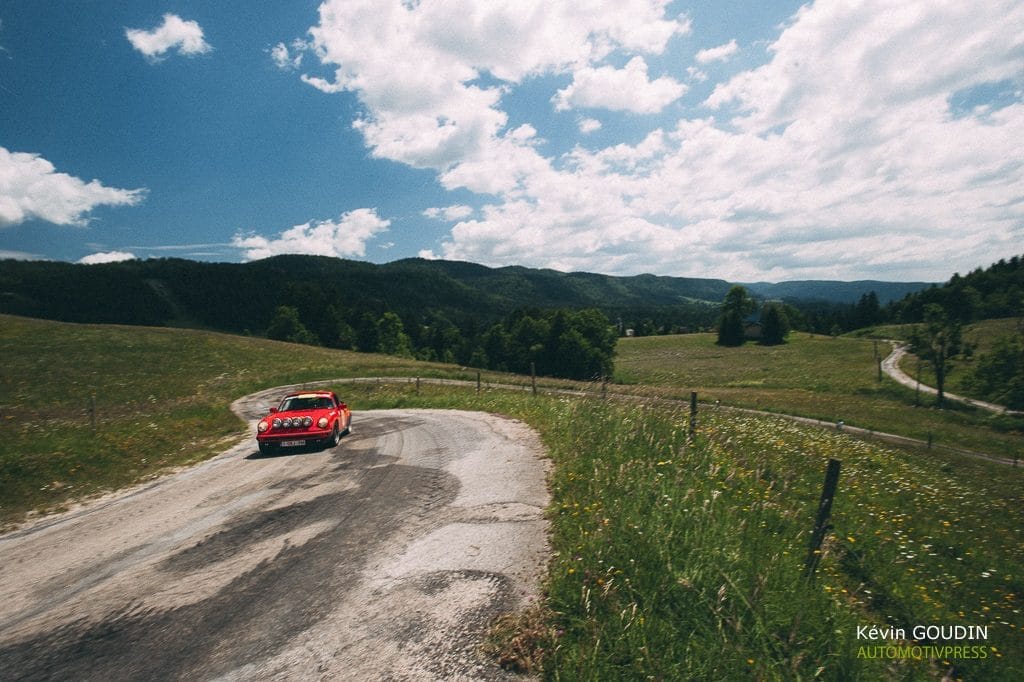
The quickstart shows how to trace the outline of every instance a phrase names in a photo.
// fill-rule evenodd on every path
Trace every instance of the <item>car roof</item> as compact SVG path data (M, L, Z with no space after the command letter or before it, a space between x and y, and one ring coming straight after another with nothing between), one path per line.
M284 399L297 397L301 398L330 397L334 396L334 393L329 391L307 391L303 392L298 392L287 394Z

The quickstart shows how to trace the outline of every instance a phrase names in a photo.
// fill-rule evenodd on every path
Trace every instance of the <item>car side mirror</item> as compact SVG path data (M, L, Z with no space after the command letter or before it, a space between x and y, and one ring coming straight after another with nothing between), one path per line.
M273 414L278 412L278 408L276 407L270 407L269 410L270 413Z
M347 404L343 403L339 403L339 409L347 409Z

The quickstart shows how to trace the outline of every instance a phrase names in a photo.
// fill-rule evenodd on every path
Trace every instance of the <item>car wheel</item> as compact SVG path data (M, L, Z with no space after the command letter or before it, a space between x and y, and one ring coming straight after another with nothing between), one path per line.
M351 418L350 416L349 422L344 431L343 430L343 435L348 435L352 433Z
M331 437L329 440L329 447L336 447L340 443L341 435L337 423L336 423L333 429Z

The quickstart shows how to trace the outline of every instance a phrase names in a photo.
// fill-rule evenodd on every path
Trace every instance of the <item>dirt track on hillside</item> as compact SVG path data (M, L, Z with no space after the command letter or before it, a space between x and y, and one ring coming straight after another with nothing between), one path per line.
M478 413L422 410L355 413L354 431L336 449L260 458L252 439L198 466L0 537L0 677L22 679L454 679L500 679L510 676L478 653L480 640L495 615L521 608L535 598L548 555L542 510L548 503L545 462L537 436L522 423ZM270 391L235 404L250 419L272 401Z

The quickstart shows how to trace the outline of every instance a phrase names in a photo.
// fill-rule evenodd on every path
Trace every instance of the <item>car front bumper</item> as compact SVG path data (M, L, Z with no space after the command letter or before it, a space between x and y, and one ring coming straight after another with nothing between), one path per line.
M312 430L299 430L272 432L257 435L257 439L258 443L266 445L276 445L284 447L293 446L298 446L313 442L319 442L327 440L331 438L332 434L332 430L323 430L316 429Z

